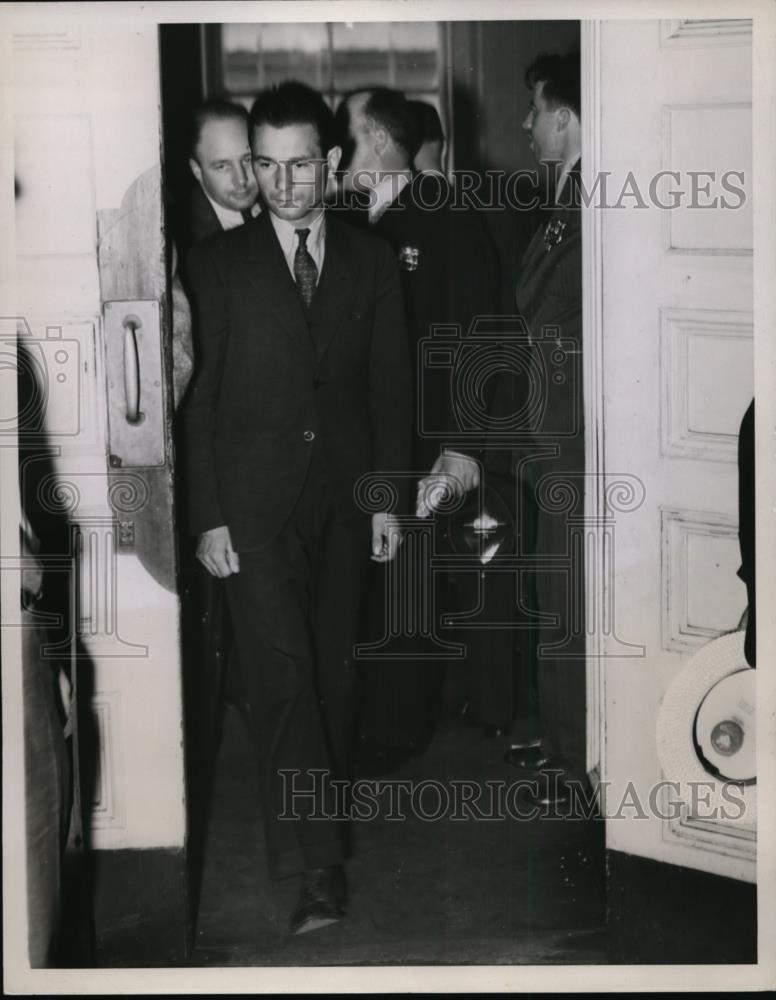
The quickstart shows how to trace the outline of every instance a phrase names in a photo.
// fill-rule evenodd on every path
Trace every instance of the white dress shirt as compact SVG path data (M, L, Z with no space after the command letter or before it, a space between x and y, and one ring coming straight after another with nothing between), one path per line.
M224 207L212 199L203 188L203 190L215 213L222 227L225 231L235 228L243 224L244 220L241 212Z
M562 192L565 186L568 177L573 167L580 158L580 153L577 152L564 162L558 177L558 181L555 196L556 204L558 204Z
M297 227L291 222L279 218L270 211L270 218L284 255L292 278L294 278L294 261L299 241L296 235L297 228L310 228L306 243L306 247L317 267L319 281L323 265L325 250L325 213L323 209L314 221L303 227Z
M411 176L410 171L398 173L391 173L382 178L370 191L369 222L374 223L378 220L390 204L397 199L403 189L410 181Z

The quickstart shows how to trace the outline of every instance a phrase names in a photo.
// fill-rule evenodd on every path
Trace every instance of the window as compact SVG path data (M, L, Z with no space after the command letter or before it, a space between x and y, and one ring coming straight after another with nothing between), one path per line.
M228 24L205 27L208 94L225 94L249 107L256 93L267 86L289 79L297 79L321 91L333 108L344 94L358 86L383 85L399 88L409 97L429 101L442 112L444 87L443 26L437 22L378 22L372 23L292 23Z

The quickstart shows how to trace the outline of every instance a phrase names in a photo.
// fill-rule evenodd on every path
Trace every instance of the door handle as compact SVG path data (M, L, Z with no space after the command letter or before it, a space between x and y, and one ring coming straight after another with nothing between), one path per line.
M109 300L104 303L104 333L108 399L108 446L109 462L112 468L164 466L166 453L166 413L165 374L162 350L162 329L159 304L156 300Z
M140 410L140 365L137 341L137 330L143 326L141 322L135 315L129 315L123 320L124 334L124 384L126 415L127 422L134 425L138 424L142 420L143 415Z

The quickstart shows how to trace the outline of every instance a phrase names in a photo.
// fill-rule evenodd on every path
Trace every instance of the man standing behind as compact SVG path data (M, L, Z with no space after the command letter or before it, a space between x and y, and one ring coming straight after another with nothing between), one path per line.
M402 472L409 463L410 376L398 273L388 247L324 214L323 201L328 175L340 162L331 113L319 94L300 84L288 82L257 97L250 118L253 169L268 211L248 224L195 247L188 258L202 349L201 367L190 397L187 418L192 529L199 535L198 557L213 575L224 579L259 752L269 868L275 878L303 873L301 894L291 922L295 934L338 920L345 903L342 831L330 786L315 770L347 778L352 680L352 652L367 556L385 562L395 557L400 535L388 510L366 517L354 503L354 487L363 474ZM291 785L303 794L288 796Z
M456 192L443 174L429 173L413 175L411 166L419 141L413 110L403 94L385 87L351 93L337 109L338 126L346 150L342 172L343 188L368 207L348 213L350 221L367 227L389 243L399 261L412 359L417 363L420 342L432 337L434 326L457 327L465 338L475 317L495 312L497 278L494 253L481 218L473 209L452 209ZM365 664L363 722L366 766L386 771L407 755L424 750L433 734L441 687L444 652L419 646L422 637L408 636L391 647L391 658ZM416 400L422 387L423 413L415 412L412 469L419 475L455 462L455 471L464 466L468 484L476 485L478 466L473 460L440 455L440 446L461 436L448 383L417 368L414 373ZM434 617L440 618L439 591Z
M585 453L582 384L582 282L580 176L581 165L580 70L578 54L539 56L526 72L526 82L533 95L523 126L538 164L553 168L548 190L553 207L539 227L523 256L516 294L517 305L544 360L543 370L547 373L543 413L533 433L541 455L530 463L537 501L536 586L539 611L556 619L540 629L538 656L538 677L541 743L538 747L514 745L510 760L520 768L560 772L558 780L549 781L539 795L541 804L561 804L570 798L569 780L586 782L586 696L583 547L571 525L583 516ZM575 500L572 509L555 510L550 500L558 489L566 489ZM557 572L558 561L567 563L565 572Z
M581 148L579 55L540 55L525 73L532 100L522 127L530 135L530 146L538 163L553 171L548 193L552 205L523 255L516 293L517 310L527 324L533 351L542 354L535 367L545 375L545 383L531 387L541 402L510 448L486 449L485 479L512 480L513 496L526 485L535 493L537 516L535 548L537 603L544 620L539 633L538 678L541 739L513 743L507 759L530 775L545 777L536 798L543 805L567 803L571 796L571 781L586 782L586 702L583 547L573 525L583 516L585 466L582 383L582 273L580 191ZM490 411L499 421L525 407L526 387L507 371L499 379ZM561 494L572 499L572 506L556 503Z
M189 151L189 166L196 181L184 207L177 234L180 249L183 254L193 245L214 234L237 227L260 211L257 203L258 187L252 169L248 130L248 113L242 106L219 99L211 99L200 106L193 115Z
M215 97L198 106L191 117L188 137L189 167L194 180L175 211L174 226L182 284L191 300L194 293L185 261L190 248L207 238L239 226L259 213L257 182L252 169L247 110L242 106ZM209 768L216 751L222 707L221 693L245 715L245 699L231 637L223 585L205 573L195 562L193 552L182 547L183 608L186 646L185 651L193 682L188 693L191 710L196 712L199 738L190 755L201 755L201 766L195 766L196 786L192 782L192 801L199 801L196 792L202 782L202 773ZM173 339L173 367L177 385L185 371L189 373L199 349L198 329L191 330L190 345L183 349L177 321ZM187 448L184 441L176 443L181 479L186 480ZM178 499L178 508L185 521L188 498L184 492ZM179 294L175 304L184 305Z

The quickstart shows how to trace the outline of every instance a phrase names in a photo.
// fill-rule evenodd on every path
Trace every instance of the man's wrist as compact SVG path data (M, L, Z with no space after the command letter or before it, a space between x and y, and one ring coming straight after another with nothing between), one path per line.
M472 455L454 449L443 447L442 452L443 456L467 460L476 464L476 458Z

